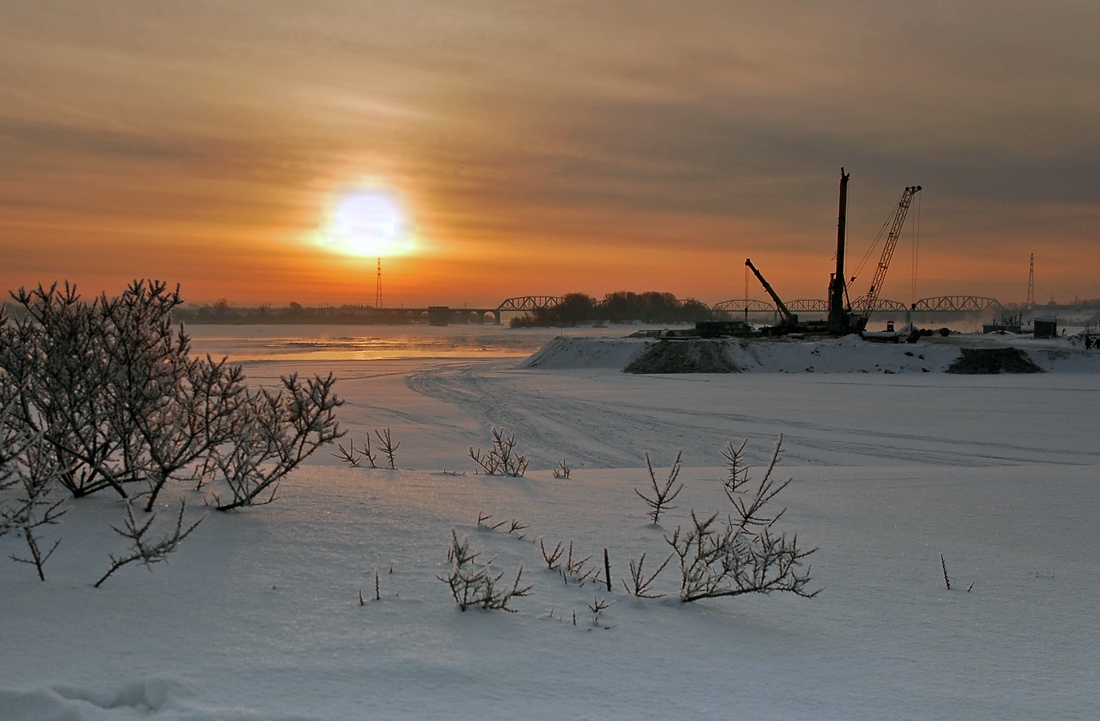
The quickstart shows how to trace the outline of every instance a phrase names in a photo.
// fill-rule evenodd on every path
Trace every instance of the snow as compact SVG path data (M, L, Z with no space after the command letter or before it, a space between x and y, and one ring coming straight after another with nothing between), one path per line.
M75 503L58 532L64 539L40 583L27 565L0 563L0 720L459 719L956 719L1087 718L1094 714L1100 664L1100 561L1097 423L1100 377L1092 360L1058 345L1027 348L1052 374L954 377L901 364L941 366L957 348L947 343L848 347L848 342L776 342L753 350L786 372L724 374L633 376L618 371L643 340L563 339L531 360L451 350L436 357L366 361L288 357L244 364L251 382L268 382L289 371L336 373L349 440L388 427L398 442L397 470L353 468L322 451L284 483L275 504L230 515L211 512L166 566L122 569L99 589L91 588L122 540L107 527L118 523L119 503L104 494ZM657 579L661 600L633 599L618 581L644 551L648 569L669 555L664 537L696 511L723 510L721 447L747 437L750 461L760 466L784 433L781 475L795 479L780 498L789 508L780 525L819 550L811 557L816 598L753 596L680 604L673 563ZM516 612L459 611L439 577L449 569L445 553L452 528L511 578L522 565L533 594L513 601ZM685 490L659 528L651 525L633 488L646 483L645 452L660 475L683 449ZM522 479L475 475L468 448L488 448L492 425L513 430L532 467ZM552 547L561 540L594 562L608 549L615 586L566 583L543 562L538 539ZM514 518L527 527L515 533L486 526ZM562 456L574 469L569 479L552 477ZM200 494L184 494L195 517L203 513ZM3 555L23 550L8 535L0 540ZM590 603L611 602L594 625ZM941 553L954 587L944 587Z
M1013 347L1021 349L1037 365L1045 371L1072 372L1100 372L1100 352L1090 352L1069 340L1039 340L1007 334L982 336L969 335L925 338L918 343L870 343L854 335L840 338L812 338L790 337L743 340L735 339L704 341L721 345L730 361L742 372L785 373L888 373L945 372L959 357L961 348L984 348ZM520 367L553 370L596 368L623 369L659 341L647 338L626 338L616 339L563 336L552 340L529 358L520 363Z

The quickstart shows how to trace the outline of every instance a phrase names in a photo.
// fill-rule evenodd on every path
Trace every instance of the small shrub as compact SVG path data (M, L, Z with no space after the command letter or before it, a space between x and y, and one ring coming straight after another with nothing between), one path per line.
M500 585L504 572L494 573L491 567L492 560L481 564L477 560L481 553L470 550L468 538L458 539L456 532L452 528L452 540L448 553L448 560L452 565L450 574L438 578L447 584L455 601L463 612L473 605L488 610L500 610L515 612L508 604L515 598L527 596L534 586L521 584L523 570L521 566L511 585Z
M782 441L782 435L777 440L770 462L761 481L754 485L748 476L743 454L744 444L737 448L728 443L725 454L728 466L728 476L725 482L726 492L736 514L719 521L717 512L701 520L692 510L691 526L686 529L679 527L666 540L678 559L681 577L680 600L685 603L707 598L784 591L807 597L816 596L819 590L809 591L809 569L802 570L803 561L817 550L799 547L797 536L772 533L771 527L783 515L785 508L769 515L764 508L790 483L790 479L777 485L772 476L780 457Z
M515 451L515 447L517 442L514 433L506 437L503 430L493 427L492 432L493 446L488 452L484 452L480 449L469 448L470 456L486 475L506 475L514 477L520 477L524 476L528 463L527 457Z

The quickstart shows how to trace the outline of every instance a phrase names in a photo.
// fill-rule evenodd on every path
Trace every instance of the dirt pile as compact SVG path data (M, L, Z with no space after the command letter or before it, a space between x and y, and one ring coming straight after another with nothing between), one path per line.
M988 348L974 349L962 348L959 358L948 367L945 372L957 374L989 374L1012 373L1040 373L1044 370L1030 360L1026 353L1019 349L1011 348Z
M740 370L727 354L728 341L720 340L664 340L651 347L642 355L624 368L624 372L636 374L681 373L734 373Z

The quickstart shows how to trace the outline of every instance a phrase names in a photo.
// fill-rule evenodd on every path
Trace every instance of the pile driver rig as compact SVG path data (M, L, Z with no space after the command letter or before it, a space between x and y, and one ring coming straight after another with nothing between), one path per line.
M880 295L892 258L914 195L922 189L919 185L909 186L905 188L888 222L889 232L875 274L868 291L853 303L849 301L848 284L855 281L855 276L846 282L845 263L847 186L851 175L841 168L836 256L836 270L830 275L827 304L828 312L826 322L799 322L749 258L746 263L775 303L782 318L776 329L781 332L826 332L833 335L846 335L863 331Z

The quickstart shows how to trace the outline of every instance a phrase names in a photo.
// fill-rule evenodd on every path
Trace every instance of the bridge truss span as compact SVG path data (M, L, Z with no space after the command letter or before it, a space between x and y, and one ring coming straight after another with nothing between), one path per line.
M993 298L985 297L956 295L952 296L931 297L918 300L913 307L913 311L936 312L955 312L964 313L984 311L992 307L1001 307L1000 302Z
M713 305L711 309L714 312L737 313L749 312L772 313L776 312L776 308L771 302L758 300L726 300Z
M564 298L556 296L524 296L505 299L497 308L497 312L530 312L554 307L561 303Z
M793 312L828 312L828 304L826 300L808 299L796 299L787 304L788 308Z
M870 309L867 308L867 301L861 298L851 305L853 310L859 312L904 312L910 309L905 304L897 301L885 299L876 299Z

